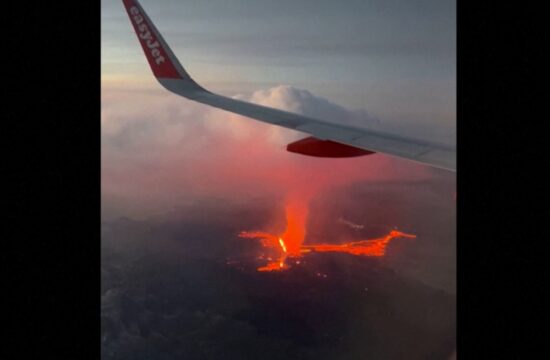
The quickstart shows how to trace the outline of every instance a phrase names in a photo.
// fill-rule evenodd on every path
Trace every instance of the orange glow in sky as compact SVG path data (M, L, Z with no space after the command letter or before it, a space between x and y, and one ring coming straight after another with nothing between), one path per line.
M286 217L286 231L280 236L286 247L288 255L293 256L300 256L301 245L304 241L306 233L306 224L308 213L308 206L307 202L294 199L287 202L285 209Z

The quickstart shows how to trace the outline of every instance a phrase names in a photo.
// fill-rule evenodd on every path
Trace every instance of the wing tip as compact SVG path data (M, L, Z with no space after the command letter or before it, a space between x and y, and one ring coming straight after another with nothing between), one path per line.
M191 99L199 92L209 92L194 81L180 63L156 27L140 4L137 0L122 0L129 17L153 74L160 84L168 90Z

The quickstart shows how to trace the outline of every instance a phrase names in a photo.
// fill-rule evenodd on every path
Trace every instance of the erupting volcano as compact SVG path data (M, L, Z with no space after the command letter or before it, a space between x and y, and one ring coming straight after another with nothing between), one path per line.
M306 223L309 210L306 201L292 200L287 202L285 209L286 217L286 230L282 235L278 236L267 232L255 231L244 231L239 234L240 238L259 239L263 247L274 249L278 254L277 258L268 257L268 264L257 269L259 271L277 271L287 269L286 261L287 257L297 258L302 257L304 253L315 252L337 252L346 253L359 256L384 256L386 248L392 239L400 237L411 238L416 238L416 235L404 233L396 230L392 230L386 235L380 238L372 239L351 241L339 244L330 244L324 243L303 245L306 233Z

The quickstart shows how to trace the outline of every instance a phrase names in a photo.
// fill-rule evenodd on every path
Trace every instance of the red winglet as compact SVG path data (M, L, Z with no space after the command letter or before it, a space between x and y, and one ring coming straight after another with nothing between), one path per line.
M133 0L123 0L126 9L147 59L154 74L158 78L164 78L181 79L182 77L176 68L166 48L164 48L165 44L161 36L156 29L137 1Z

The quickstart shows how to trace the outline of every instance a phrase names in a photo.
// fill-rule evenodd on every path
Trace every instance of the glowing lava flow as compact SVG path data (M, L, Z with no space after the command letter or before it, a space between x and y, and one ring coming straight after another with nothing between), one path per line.
M269 262L266 266L260 267L256 270L261 271L272 271L285 269L285 261L288 255L287 249L286 245L284 241L281 237L277 237L271 234L263 232L249 232L243 231L238 235L243 238L260 239L263 246L267 248L280 248L280 254L279 258L275 261Z
M387 245L392 239L397 237L416 238L416 235L408 234L394 230L387 235L378 239L364 240L339 244L315 244L302 246L302 249L306 251L311 250L319 252L342 252L355 255L370 256L384 256Z
M308 212L307 205L299 202L289 202L286 207L286 213L287 227L285 232L279 237L266 232L242 232L238 235L243 238L260 239L263 246L267 248L274 248L279 254L278 259L267 258L270 262L265 266L259 267L257 271L277 271L289 268L285 263L287 257L301 257L304 253L313 252L340 252L360 256L384 256L386 248L391 240L398 237L412 238L416 238L416 235L408 234L395 230L390 231L388 235L375 239L353 241L340 244L313 244L303 245L306 232L305 228Z

